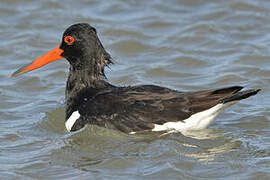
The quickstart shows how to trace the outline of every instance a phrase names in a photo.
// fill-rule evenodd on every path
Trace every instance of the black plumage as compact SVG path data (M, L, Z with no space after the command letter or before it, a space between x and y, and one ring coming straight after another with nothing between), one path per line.
M110 55L106 51L98 38L96 30L88 24L81 23L70 26L64 33L60 49L63 50L61 56L67 59L70 64L69 75L66 87L66 120L71 116L73 112L78 111L80 115L72 127L71 132L80 129L87 124L93 124L108 128L115 129L128 133L146 131L153 129L156 124L161 125L167 122L183 122L191 116L197 113L211 108L221 103L226 103L243 99L256 94L260 89L254 90L240 91L244 87L239 86L235 86L213 90L208 90L196 92L181 92L162 87L151 85L147 85L123 87L117 87L107 82L104 72L104 68L112 63ZM65 37L70 37L74 38L74 43L69 43L65 41Z

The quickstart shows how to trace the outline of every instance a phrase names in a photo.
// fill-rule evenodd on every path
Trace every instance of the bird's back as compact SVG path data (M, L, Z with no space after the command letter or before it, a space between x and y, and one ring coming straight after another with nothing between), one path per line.
M84 121L88 123L120 130L124 132L134 132L154 129L155 125L161 125L168 122L177 122L182 121L182 122L197 113L202 112L213 107L236 94L244 87L236 86L214 90L210 90L186 93L177 91L162 87L151 85L143 85L145 86L140 86L117 88L111 90L97 95L80 106L78 110Z

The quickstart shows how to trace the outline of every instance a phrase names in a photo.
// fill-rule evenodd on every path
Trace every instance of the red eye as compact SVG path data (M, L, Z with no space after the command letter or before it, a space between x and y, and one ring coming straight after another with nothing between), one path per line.
M67 36L64 38L64 42L69 45L73 44L75 40L74 39L72 36Z

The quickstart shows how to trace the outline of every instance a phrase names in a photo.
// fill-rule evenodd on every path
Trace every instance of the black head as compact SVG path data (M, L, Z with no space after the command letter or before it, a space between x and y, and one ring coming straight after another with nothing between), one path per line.
M64 52L60 55L62 56L68 60L72 65L75 65L83 62L79 62L79 61L86 58L90 58L90 56L93 56L98 48L98 39L95 28L94 28L89 25L85 23L80 23L82 24L75 24L71 26L67 29L66 30L63 35L62 40L60 47Z
M59 48L64 51L61 56L65 57L69 62L74 69L79 70L85 68L89 68L97 70L103 74L104 65L105 66L111 63L111 59L110 55L106 52L99 39L95 28L86 23L78 23L80 24L75 24L69 27L64 33L62 38L62 42Z
M66 29L63 35L61 45L44 55L37 59L29 65L22 67L11 76L17 76L21 74L38 68L46 64L64 57L68 60L71 66L70 70L77 71L82 71L86 70L91 76L96 77L101 75L104 76L104 67L112 63L110 55L106 52L99 39L95 28L86 23L78 23L80 24L75 24Z

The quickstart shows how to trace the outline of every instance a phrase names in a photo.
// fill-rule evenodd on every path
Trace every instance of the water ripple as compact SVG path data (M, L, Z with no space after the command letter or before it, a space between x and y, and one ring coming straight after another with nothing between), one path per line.
M250 0L218 1L173 0L164 2L160 0L150 1L120 0L109 2L104 0L98 1L59 1L1 0L0 5L0 31L1 35L0 48L1 61L0 82L0 145L0 176L6 179L41 179L45 178L52 179L269 179L269 154L270 146L269 119L270 85L269 42L270 38L269 31L270 4L267 0L255 1ZM15 79L10 79L10 74L20 66L30 62L59 44L63 30L71 24L86 21L96 27L101 40L112 56L116 64L105 70L110 82L119 85L142 84L157 84L184 91L190 91L236 85L242 85L252 88L263 88L262 92L254 98L242 101L221 114L209 129L184 135L179 133L166 135L155 134L132 136L90 125L78 133L67 133L64 126L64 91L69 63L63 61L59 61Z

